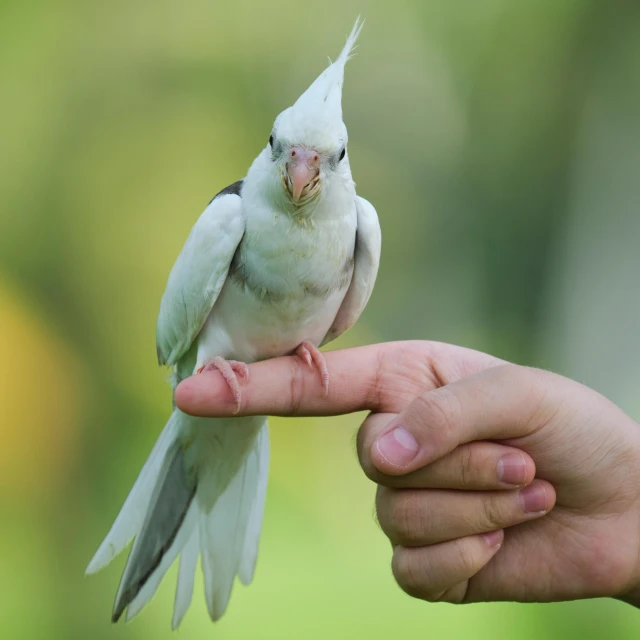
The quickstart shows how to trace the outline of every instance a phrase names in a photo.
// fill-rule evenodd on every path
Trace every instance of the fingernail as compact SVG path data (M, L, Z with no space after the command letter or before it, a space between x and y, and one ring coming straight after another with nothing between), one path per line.
M502 534L503 536L502 530L498 530L483 534L482 536L486 543L491 549L500 545L502 541Z
M548 503L545 486L541 484L532 484L520 490L518 498L521 506L525 513L541 513L546 512Z
M418 451L419 447L418 443L408 430L402 427L397 427L376 441L376 446L380 454L386 461L392 465L402 467L410 463L415 457Z
M499 459L496 470L498 479L503 483L516 486L520 486L525 483L527 474L527 468L525 459L523 455L518 453L510 453Z

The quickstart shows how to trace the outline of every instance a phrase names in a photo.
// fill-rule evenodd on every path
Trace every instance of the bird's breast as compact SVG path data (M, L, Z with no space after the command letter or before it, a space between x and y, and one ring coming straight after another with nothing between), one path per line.
M355 226L331 222L320 225L297 228L294 223L282 229L266 229L248 230L233 258L229 273L230 280L238 287L268 304L278 305L284 303L288 306L293 301L326 300L338 291L345 290L349 285L353 271L355 238Z
M326 299L336 292L347 288L353 271L354 258L353 254L340 256L340 260L331 261L327 256L324 260L316 260L293 254L277 261L247 253L237 252L231 265L229 273L230 280L245 292L268 304L276 305L297 300ZM312 264L318 263L317 270Z

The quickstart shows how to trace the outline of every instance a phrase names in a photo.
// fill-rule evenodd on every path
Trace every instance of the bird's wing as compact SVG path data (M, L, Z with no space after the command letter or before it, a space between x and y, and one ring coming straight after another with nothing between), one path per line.
M221 192L211 201L194 226L169 276L167 286L162 299L157 324L157 348L158 360L161 365L172 366L188 351L204 324L224 284L235 252L244 234L245 222L240 194L241 183L236 183Z
M351 282L341 306L329 331L321 344L326 344L336 338L347 330L355 323L365 307L371 295L377 275L379 265L381 248L381 232L377 214L375 208L366 200L356 195L357 225L354 261L354 269Z

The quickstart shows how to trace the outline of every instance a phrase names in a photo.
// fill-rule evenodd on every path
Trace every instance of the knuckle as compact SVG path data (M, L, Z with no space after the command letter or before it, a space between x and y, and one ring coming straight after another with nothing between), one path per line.
M379 508L379 514L383 530L395 543L411 546L421 543L428 537L429 531L428 523L423 517L423 496L427 492L403 489L386 489L379 492L380 499Z
M436 566L432 566L431 561L433 552L429 547L415 548L395 546L392 562L392 572L397 583L404 592L413 597L432 602L452 602L461 603L466 600L468 587L468 580L476 574L482 566L482 558L476 547L467 540L460 540L449 544L455 544L456 548L452 555L447 554L448 558L445 566L438 568L438 562L436 557Z
M472 546L468 544L466 540L461 540L458 545L457 554L457 564L460 569L461 574L463 574L469 577L473 576L477 571L479 566L479 562Z
M400 547L396 547L394 551L392 562L392 570L394 578L401 589L410 596L415 598L428 599L428 586L426 576L429 574L421 569L419 565L417 557L413 550Z
M509 364L502 367L506 383L516 387L522 397L523 411L523 423L537 427L543 426L552 420L556 412L555 403L549 401L552 394L553 385L549 383L555 376L539 369L519 365Z
M421 428L427 426L435 436L448 442L457 442L457 429L461 421L462 411L460 403L456 396L449 390L444 387L434 391L425 393L417 398L412 404L409 410L409 418L414 420Z
M411 372L415 376L417 362L422 362L427 365L426 369L419 378L420 385L423 389L426 381L431 389L434 386L431 377L430 365L436 359L434 356L434 344L427 341L412 340L400 341L402 342L389 343L391 347L387 355L389 363L397 370L404 372Z
M464 487L469 486L473 483L476 467L476 461L474 453L474 448L469 446L464 446L459 449L460 460L459 461L459 470L461 478L461 483Z
M483 497L480 517L482 521L479 526L479 530L485 530L489 531L494 529L501 528L509 524L509 510L503 494L498 495L492 494Z
M367 406L371 407L374 411L378 411L382 405L386 386L385 383L388 368L387 361L387 351L388 347L385 345L377 350L376 357L375 373L371 380L369 388L365 393L367 400Z
M301 362L298 358L292 358L291 364L289 380L288 403L288 408L291 414L297 414L301 406L304 393L304 381L305 377L302 369Z
M392 572L399 587L409 596L429 602L440 602L446 592L433 584L429 563L426 561L425 554L426 549L420 548L408 548L399 546L395 548L392 563Z
M455 472L459 474L462 488L485 489L493 488L496 484L496 468L497 462L492 445L484 442L475 442L466 445L462 445L457 448L458 457L455 461Z

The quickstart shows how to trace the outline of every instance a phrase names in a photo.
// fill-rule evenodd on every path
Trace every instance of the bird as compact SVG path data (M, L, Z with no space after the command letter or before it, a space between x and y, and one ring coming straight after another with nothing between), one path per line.
M375 207L356 193L349 163L347 130L342 117L342 93L345 67L364 23L358 17L341 52L294 103L277 116L267 144L252 163L245 177L217 193L196 221L170 273L161 302L157 325L158 364L170 367L172 392L184 378L214 369L224 377L238 409L249 372L247 364L285 355L297 356L319 376L323 393L328 394L330 377L321 348L354 325L371 296L380 263L381 231ZM169 567L180 557L171 627L178 628L191 603L197 565L200 557L208 612L215 623L226 611L236 575L245 586L253 580L265 503L269 460L269 440L266 416L215 418L194 417L181 412L174 403L172 413L106 537L85 570L91 575L109 563L133 540L113 605L112 621L116 623L125 611L129 621L151 600Z

